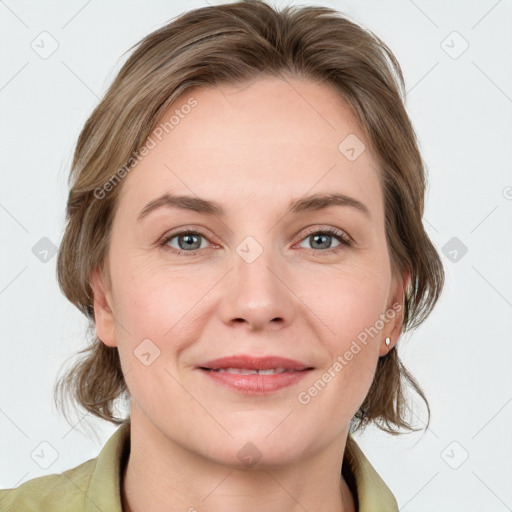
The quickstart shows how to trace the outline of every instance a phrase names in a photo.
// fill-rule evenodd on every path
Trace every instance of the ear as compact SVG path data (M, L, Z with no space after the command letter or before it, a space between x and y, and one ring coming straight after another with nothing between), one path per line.
M379 356L384 356L394 347L398 340L400 335L404 319L405 311L405 295L411 281L411 276L409 270L402 275L395 278L394 283L393 290L390 296L386 311L386 316L389 320L383 330L384 339L390 338L390 343L388 348L383 340L380 347Z
M112 301L111 292L106 285L103 273L96 267L91 274L91 286L93 291L94 301L94 312L97 335L100 340L106 345L112 347L118 346L115 334L115 321L113 312L111 307Z

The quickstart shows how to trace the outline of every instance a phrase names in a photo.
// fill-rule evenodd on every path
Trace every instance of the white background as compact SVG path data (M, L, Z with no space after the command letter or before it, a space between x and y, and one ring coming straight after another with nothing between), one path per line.
M510 1L327 1L303 3L332 6L380 36L392 49L403 68L408 91L407 104L430 173L425 220L428 232L442 256L448 278L441 301L426 323L399 343L400 355L427 395L433 413L429 430L395 438L371 427L355 438L371 462L394 493L402 511L512 511L512 374L511 369L512 255L512 6ZM187 9L205 6L207 2L133 1L85 1L35 2L6 0L0 3L0 37L3 50L0 74L0 100L2 121L0 211L1 228L0 321L2 337L0 376L0 488L12 487L37 476L64 471L96 456L116 427L90 419L99 437L88 435L81 428L90 416L74 427L53 409L51 397L56 378L75 351L85 346L85 321L60 293L55 276L56 256L44 264L33 254L32 247L44 236L58 246L63 233L68 174L73 148L82 125L124 61L122 54L141 38ZM30 46L43 30L48 32L60 45L48 59L42 59ZM38 466L30 455L44 440L54 447L59 456L47 470ZM454 263L441 250L455 236L469 249L466 254ZM464 53L453 59L463 48L463 39L470 45Z

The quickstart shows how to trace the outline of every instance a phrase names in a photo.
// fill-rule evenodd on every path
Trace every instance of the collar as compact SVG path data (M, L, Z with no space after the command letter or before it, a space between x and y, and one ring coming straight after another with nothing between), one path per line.
M122 512L121 497L121 478L128 459L130 448L130 419L124 421L115 433L109 439L97 457L95 466L90 479L87 496L86 512L95 512L99 509L111 512ZM394 496L364 454L349 432L347 439L342 468L342 473L354 496L356 502L357 512L398 512L398 506Z
M342 472L356 500L356 507L357 512L398 512L398 505L394 496L380 476L373 467L353 437L349 432L347 439L342 468Z

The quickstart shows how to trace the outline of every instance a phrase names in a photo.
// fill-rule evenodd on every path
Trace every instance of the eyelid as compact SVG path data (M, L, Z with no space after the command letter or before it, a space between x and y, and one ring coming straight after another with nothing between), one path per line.
M354 244L355 242L354 240L345 230L331 226L326 225L322 227L316 226L310 228L306 228L307 230L303 233L302 237L299 241L303 240L312 234L319 233L324 233L328 234L332 236L337 236L344 239L347 243Z
M302 232L301 237L295 242L294 246L300 243L313 234L319 233L334 237L339 238L340 246L323 250L317 249L308 249L316 253L323 253L336 252L337 248L341 246L349 247L354 244L353 238L344 230L330 226L320 226L316 225L308 228ZM158 242L159 246L165 247L171 239L181 235L190 234L195 234L204 238L210 244L218 247L220 245L210 240L210 236L204 233L201 228L184 225L173 229L162 236ZM176 254L184 252L190 255L194 255L210 247L188 251L179 250L169 247L167 249Z
M158 240L158 244L163 245L171 239L179 235L188 234L195 234L203 236L207 240L214 245L219 245L209 239L214 237L207 234L200 228L187 225L183 225L175 228L167 232Z

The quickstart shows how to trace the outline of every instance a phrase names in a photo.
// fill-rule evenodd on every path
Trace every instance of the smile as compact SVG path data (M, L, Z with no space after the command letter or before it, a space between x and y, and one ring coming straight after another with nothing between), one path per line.
M204 362L196 367L216 383L236 392L251 395L268 394L296 384L311 372L313 368L299 361L277 356L260 357L247 355L234 355Z
M254 374L265 375L271 375L284 373L287 370L283 368L267 369L256 370L240 368L221 368L214 370L209 370L212 371L223 373L239 374L244 375L250 375Z

